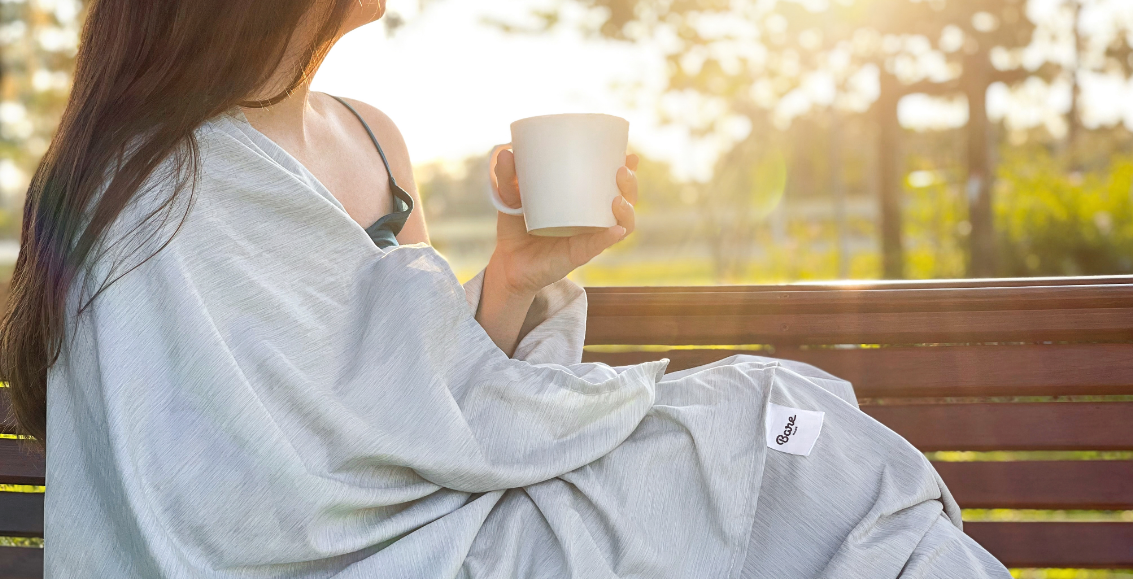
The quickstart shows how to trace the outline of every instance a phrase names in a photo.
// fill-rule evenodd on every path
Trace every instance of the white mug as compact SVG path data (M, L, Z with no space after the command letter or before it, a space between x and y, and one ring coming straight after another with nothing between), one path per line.
M494 157L503 146L494 150L491 158L493 186L489 190L492 203L501 212L511 215L524 215L527 231L534 236L565 237L606 229L617 224L612 211L613 201L621 194L616 183L616 172L625 164L629 122L616 116L600 114L559 114L522 119L511 124L512 142L522 206L513 209L503 203L494 184Z

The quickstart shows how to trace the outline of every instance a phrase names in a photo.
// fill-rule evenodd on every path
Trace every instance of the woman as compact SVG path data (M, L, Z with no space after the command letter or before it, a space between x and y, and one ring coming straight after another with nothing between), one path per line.
M959 531L958 510L928 462L907 443L857 410L849 385L808 366L744 357L665 376L665 361L620 368L580 363L586 295L562 276L633 231L634 159L616 175L623 197L612 206L620 225L595 235L556 241L527 237L518 218L500 215L497 248L484 273L463 289L428 240L404 145L393 123L373 107L308 92L308 81L331 45L348 30L382 16L383 0L96 0L90 5L72 95L62 125L29 190L21 250L0 346L0 370L9 382L18 423L47 447L46 570L48 577L870 577L1007 577L1003 567ZM502 153L497 174L504 198L517 202L513 159Z

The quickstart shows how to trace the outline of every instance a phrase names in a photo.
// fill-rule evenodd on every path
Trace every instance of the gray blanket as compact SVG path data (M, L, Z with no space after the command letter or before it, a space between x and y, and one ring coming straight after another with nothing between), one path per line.
M902 439L857 410L849 384L807 366L747 357L665 376L666 361L617 368L581 362L586 306L584 291L565 280L541 292L529 316L514 360L501 353L473 318L480 283L460 285L443 258L427 245L380 251L313 175L234 112L210 121L197 132L203 163L191 205L172 205L172 217L156 210L171 186L159 176L110 232L70 300L73 307L105 280L117 279L84 314L69 319L64 353L49 375L45 569L49 578L472 578L1009 577L1003 567L961 533L958 509L926 459ZM176 226L182 209L188 217L165 250L139 265L149 242L162 242Z

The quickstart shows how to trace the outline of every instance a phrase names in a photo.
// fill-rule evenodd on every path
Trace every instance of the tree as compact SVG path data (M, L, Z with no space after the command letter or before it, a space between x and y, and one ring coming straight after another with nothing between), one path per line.
M1062 0L1059 10L1061 18L1054 19L1053 25L1063 24L1065 28L1048 31L1053 37L1064 33L1069 39L1071 54L1069 60L1062 63L1061 74L1070 84L1070 105L1067 116L1067 135L1063 143L1066 148L1073 149L1083 128L1081 104L1082 100L1082 80L1088 74L1117 74L1127 79L1133 71L1133 51L1130 46L1130 31L1122 28L1118 22L1110 21L1107 26L1089 36L1084 28L1086 12L1097 14L1109 7L1107 0ZM1074 169L1082 170L1081 159L1076 159L1071 164Z
M61 0L48 5L27 1L0 2L0 189L3 194L3 210L18 211L24 189L41 156L45 152L64 109L69 94L83 6L83 2ZM0 236L10 236L18 232L5 230Z
M822 4L791 1L735 2L724 0L565 0L585 5L602 16L593 31L606 37L635 40L669 38L670 91L693 91L726 103L728 112L746 117L756 126L767 121L783 101L813 81L830 83L837 97L814 107L831 109L837 114L869 111L877 125L878 195L884 276L903 278L900 130L896 112L902 98L912 93L963 94L969 103L968 158L971 235L969 272L973 275L992 275L995 268L994 222L991 211L993 185L991 128L986 111L986 92L994 82L1016 83L1032 73L1022 68L1021 49L1031 42L1034 25L1024 16L1022 0L840 0ZM862 79L873 74L877 94L870 97Z

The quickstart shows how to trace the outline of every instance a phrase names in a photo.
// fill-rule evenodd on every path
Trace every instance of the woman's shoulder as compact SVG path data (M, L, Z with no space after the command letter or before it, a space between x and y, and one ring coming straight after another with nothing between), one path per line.
M387 114L377 108L363 101L346 97L340 97L351 105L362 117L372 130L388 159L397 179L401 181L411 178L411 164L407 147L403 136L396 124ZM322 98L324 107L328 110L341 117L347 117L346 122L357 122L349 111L330 96L322 93L311 93L317 94ZM402 171L409 171L404 175L398 173Z
M348 97L338 97L347 102L358 111L379 137L384 135L396 137L400 139L401 135L399 130L393 120L385 113L367 102ZM322 93L314 93L323 99L323 105L338 109L341 105L334 101L332 96ZM341 113L351 114L346 109L342 108Z

